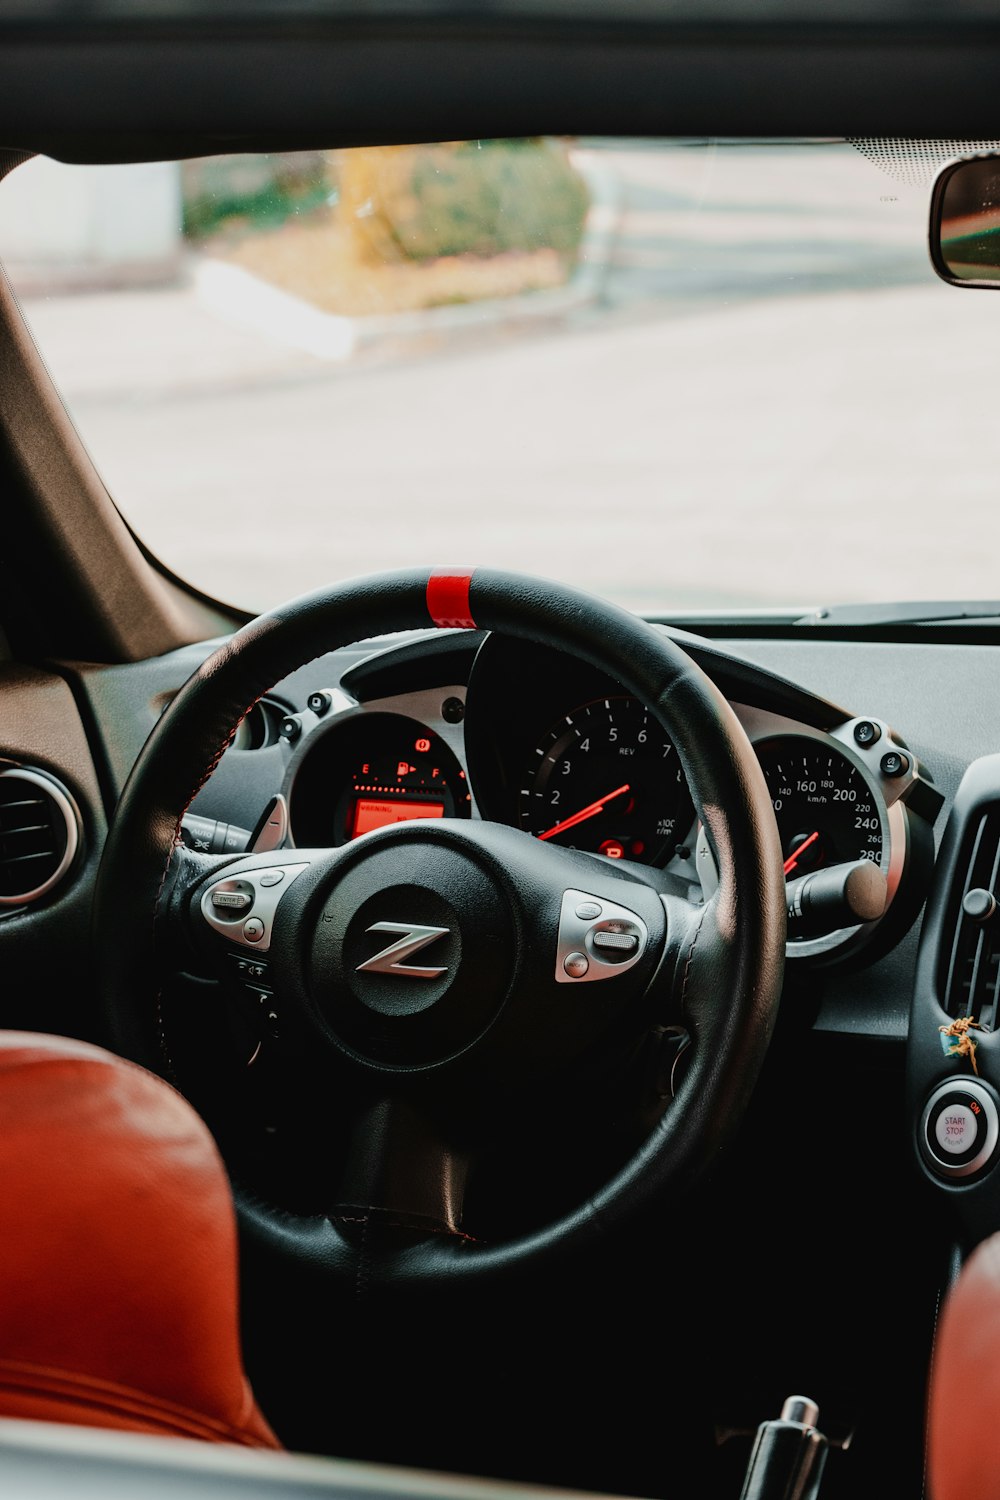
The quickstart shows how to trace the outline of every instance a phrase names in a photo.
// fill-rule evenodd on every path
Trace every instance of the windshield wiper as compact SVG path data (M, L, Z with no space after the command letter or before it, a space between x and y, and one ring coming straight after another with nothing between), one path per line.
M873 604L849 604L820 607L801 616L795 622L799 627L883 627L971 621L1000 623L1000 601L917 601Z

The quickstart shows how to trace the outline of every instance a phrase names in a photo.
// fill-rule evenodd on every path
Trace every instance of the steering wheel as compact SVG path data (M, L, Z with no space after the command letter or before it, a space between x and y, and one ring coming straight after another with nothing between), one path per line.
M170 1024L161 975L168 967L264 963L280 1015L331 1078L348 1079L358 1109L344 1179L324 1213L298 1213L233 1177L240 1229L252 1242L334 1281L372 1275L400 1286L492 1275L585 1243L635 1208L686 1186L713 1158L740 1118L760 1069L776 1016L784 962L785 900L778 834L762 772L739 722L715 686L667 635L616 606L547 580L486 570L465 574L406 570L361 578L297 599L248 623L209 657L178 693L144 746L118 804L100 866L95 899L96 952L107 1027L113 1049L174 1080L177 1059L199 1039ZM504 631L577 656L617 680L653 712L676 748L718 871L718 890L699 906L669 891L658 871L560 847L500 824L454 819L414 820L379 829L342 847L217 856L197 855L180 844L180 820L228 747L242 718L269 687L317 655L375 636L432 626ZM617 1065L652 1029L672 1027L690 1036L683 1074L639 1148L591 1197L545 1226L500 1242L479 1243L463 1230L461 1214L471 1119L574 1069Z

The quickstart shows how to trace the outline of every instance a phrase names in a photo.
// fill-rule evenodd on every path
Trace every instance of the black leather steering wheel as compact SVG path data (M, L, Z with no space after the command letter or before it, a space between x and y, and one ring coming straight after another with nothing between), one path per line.
M270 979L291 1028L358 1091L358 1129L345 1180L324 1212L300 1214L234 1179L241 1230L257 1246L335 1279L367 1273L403 1285L488 1275L585 1242L633 1208L686 1185L710 1162L738 1121L758 1075L776 1016L784 961L785 903L779 840L764 778L739 722L715 686L668 636L618 607L546 580L483 570L468 575L408 570L359 579L298 599L251 622L223 644L186 683L149 737L124 790L104 849L95 898L96 949L109 1038L114 1049L169 1078L188 1037L170 1025L160 977L169 966L218 960L222 968L252 951L242 933L247 914L263 916ZM480 627L527 638L585 659L648 705L675 745L719 872L717 893L698 906L666 891L657 871L562 848L499 824L452 819L413 821L377 830L341 848L213 857L195 855L180 844L180 819L232 740L239 722L265 690L317 655L370 637L432 626ZM681 1083L638 1150L592 1197L544 1228L498 1244L477 1244L462 1230L460 1212L469 1100L481 1110L574 1065L619 1056L655 1026L682 1026L692 1038ZM435 934L420 950L385 950L418 932ZM219 889L251 900L212 905Z

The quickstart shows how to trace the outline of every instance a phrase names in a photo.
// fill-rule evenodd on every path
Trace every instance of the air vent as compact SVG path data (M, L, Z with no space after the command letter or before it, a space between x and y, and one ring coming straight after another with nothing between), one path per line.
M981 1025L993 1028L1000 996L1000 933L995 922L981 925L964 914L962 903L967 892L977 889L997 893L1000 870L1000 807L993 807L980 814L967 837L957 871L952 903L955 928L950 954L946 954L947 970L944 986L945 1008L952 1017L973 1015Z
M37 901L51 891L69 870L77 849L79 837L77 813L67 793L54 779L39 771L19 766L0 770L0 907L21 906Z

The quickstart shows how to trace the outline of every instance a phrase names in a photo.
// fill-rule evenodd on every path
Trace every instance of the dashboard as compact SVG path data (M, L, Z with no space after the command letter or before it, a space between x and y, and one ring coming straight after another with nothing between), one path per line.
M399 819L452 817L495 820L594 855L658 868L665 886L697 903L711 890L715 870L673 745L649 710L588 665L527 642L456 629L377 639L319 657L272 688L246 718L185 820L184 839L195 847L240 852L278 798L286 814L285 842L300 847L342 844ZM883 877L885 909L873 920L804 924L791 912L785 988L796 1013L813 1031L902 1040L906 1034L919 922L948 806L969 760L1000 743L982 673L994 669L992 654L974 647L910 646L780 639L722 643L673 631L727 698L757 750L775 809L790 891L809 877L866 862ZM115 667L68 666L43 684L25 680L5 696L9 719L0 725L6 769L21 768L54 780L76 810L76 857L39 902L0 906L0 949L14 956L43 945L70 909L81 924L109 813L146 735L177 689L217 643L206 642L151 661Z
M486 818L601 858L657 867L666 886L698 904L715 888L716 872L677 751L650 709L593 668L533 643L493 636L477 644L463 679L401 693L379 693L377 673L358 671L311 691L303 704L287 710L268 700L256 709L257 722L243 728L234 750L277 744L272 795L281 801L282 842L293 847L339 846L387 824L421 818ZM926 892L932 861L930 829L942 799L917 758L885 720L812 705L807 719L735 700L732 706L757 751L778 823L790 896L788 958L827 965L888 950L905 932ZM818 874L829 876L865 861L881 876L875 918L858 922L822 911L808 919L801 906ZM218 852L251 845L260 830L241 827L232 814L212 824L196 803L184 824L190 846Z
M287 812L286 842L300 847L342 844L397 819L450 817L491 819L593 854L657 867L666 886L697 903L710 891L715 871L675 750L649 711L585 662L558 656L534 643L455 629L383 638L319 657L272 688L248 716L185 820L185 840L196 847L237 852L248 846L276 798ZM790 920L786 988L797 1014L812 1030L902 1040L906 1034L919 911L928 891L936 840L965 765L955 736L964 715L986 707L979 690L942 714L900 669L900 656L912 650L924 682L938 682L947 703L989 658L971 648L913 648L779 640L720 643L674 631L731 704L759 754L778 824L790 887L816 874L866 861L884 878L884 912L873 921L825 923L818 932ZM80 812L92 832L80 840L84 858L98 854L102 825L155 718L216 643L207 642L152 661L127 666L74 668L72 686L103 793ZM60 776L50 756L40 769ZM992 747L983 721L982 749Z

